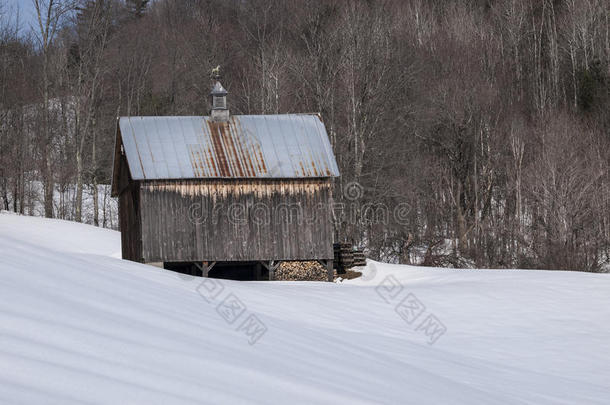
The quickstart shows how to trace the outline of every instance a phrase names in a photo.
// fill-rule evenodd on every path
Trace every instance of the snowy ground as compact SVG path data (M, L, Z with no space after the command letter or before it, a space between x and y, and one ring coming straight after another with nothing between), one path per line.
M3 213L0 217L0 403L198 403L294 403L533 404L607 404L610 397L610 275L561 272L430 269L369 262L364 279L341 283L203 281L152 267L120 260L119 233L86 225ZM228 302L238 304L229 311Z

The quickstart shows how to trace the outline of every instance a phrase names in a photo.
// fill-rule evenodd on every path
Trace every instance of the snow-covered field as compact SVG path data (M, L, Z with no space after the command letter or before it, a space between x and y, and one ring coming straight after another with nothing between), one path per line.
M561 272L431 269L369 262L364 278L341 283L295 282L233 282L182 276L153 267L120 260L120 238L117 232L75 223L1 213L0 218L0 403L132 403L144 404L195 403L335 403L482 404L609 404L610 396L610 275Z

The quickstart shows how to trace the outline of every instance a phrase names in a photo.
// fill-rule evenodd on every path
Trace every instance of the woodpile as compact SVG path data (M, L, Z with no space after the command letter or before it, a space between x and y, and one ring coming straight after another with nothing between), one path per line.
M363 251L361 250L354 249L350 243L336 243L333 245L334 255L334 267L339 274L344 274L349 269L356 266L366 266L366 259Z
M327 270L319 263L315 261L290 261L286 262L282 262L277 269L275 274L276 280L293 281L327 281Z

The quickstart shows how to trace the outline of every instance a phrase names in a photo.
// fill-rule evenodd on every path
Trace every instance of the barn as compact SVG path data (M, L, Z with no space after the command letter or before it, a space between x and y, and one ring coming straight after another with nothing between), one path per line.
M123 259L153 264L184 273L203 276L242 279L273 279L277 266L283 261L317 261L324 264L332 281L333 264L332 182L339 172L323 121L318 114L231 115L227 107L227 92L217 80L211 92L213 107L209 116L120 117L117 122L111 194L119 199L119 214Z

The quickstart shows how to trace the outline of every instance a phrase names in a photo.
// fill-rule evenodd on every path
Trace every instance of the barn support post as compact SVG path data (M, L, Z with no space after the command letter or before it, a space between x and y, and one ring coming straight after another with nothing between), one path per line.
M281 261L270 261L266 262L264 261L259 262L268 270L269 274L269 280L275 280L275 273L276 269L280 266Z
M200 264L196 262L194 263L196 267L200 270L201 270L203 278L204 277L208 277L209 271L215 266L216 262L217 261L212 261L214 262L202 262L201 266Z
M333 262L332 258L327 260L317 260L317 262L321 265L326 268L327 272L327 281L331 283L334 279L334 271Z
M334 278L334 272L333 261L334 260L330 259L326 261L326 266L327 272L328 282L333 282Z

